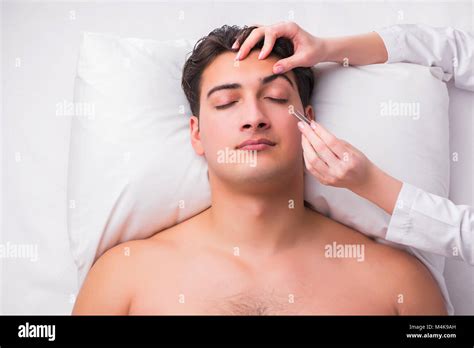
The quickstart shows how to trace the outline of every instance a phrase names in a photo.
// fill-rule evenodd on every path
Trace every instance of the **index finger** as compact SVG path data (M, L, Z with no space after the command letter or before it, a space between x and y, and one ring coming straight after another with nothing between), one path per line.
M318 123L314 121L312 122L315 126L316 127L312 127L315 132L333 152L340 158L342 158L344 153L346 150L342 143L330 132L319 123Z
M264 47L262 47L262 54L261 59L264 59L271 51L273 47L275 40L280 37L286 37L290 39L293 39L297 31L298 27L294 22L287 21L283 21L272 25L259 27L253 30L252 31L242 44L236 57L236 60L240 60L245 58L254 46L264 37L266 42L264 53L263 51Z
M234 42L232 46L233 49L237 49L241 46L240 45L238 38L234 41ZM261 27L264 25L258 24L252 24L251 27L255 26L256 27Z
M245 39L240 48L239 51L236 56L235 60L240 60L246 57L250 51L261 39L265 35L264 28L265 27L259 27L254 29L253 29L246 39Z
M304 134L318 156L329 166L337 166L338 157L332 150L313 130L310 126L300 121L298 124L300 131Z

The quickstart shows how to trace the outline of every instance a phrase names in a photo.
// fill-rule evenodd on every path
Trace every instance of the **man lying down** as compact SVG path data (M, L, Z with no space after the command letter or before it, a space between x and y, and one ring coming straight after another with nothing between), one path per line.
M77 298L72 314L158 314L232 315L385 314L389 315L406 314L437 315L446 313L442 295L429 270L414 257L403 251L379 244L360 233L326 217L304 205L304 167L300 132L295 118L288 113L288 106L293 105L314 120L314 113L310 101L314 83L311 68L296 68L288 73L274 75L271 68L277 60L293 55L293 44L282 37L275 43L271 56L264 60L258 60L256 49L244 61L234 62L235 52L231 47L238 36L243 41L253 29L223 26L199 40L184 66L182 84L193 114L190 119L191 143L197 155L206 157L213 205L194 217L144 240L129 241L107 251L92 267ZM263 47L261 41L255 48ZM245 153L256 156L240 156Z

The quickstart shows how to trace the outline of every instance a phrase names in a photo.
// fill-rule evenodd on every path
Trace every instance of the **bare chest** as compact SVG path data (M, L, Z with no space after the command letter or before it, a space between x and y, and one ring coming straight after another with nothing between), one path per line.
M152 281L144 282L141 291L137 292L130 307L130 314L179 315L346 315L395 314L389 300L375 292L376 285L368 284L361 282L351 283L352 279L341 279L336 275L313 276L309 277L303 275L299 278L293 274L286 277L274 277L264 276L259 280L236 277L222 274L208 277L204 279L193 278L187 281L177 278L166 284L155 283Z

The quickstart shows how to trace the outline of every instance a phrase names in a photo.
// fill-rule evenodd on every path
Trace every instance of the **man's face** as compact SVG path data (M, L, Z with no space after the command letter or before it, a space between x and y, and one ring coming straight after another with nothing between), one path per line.
M209 168L209 175L217 175L223 180L235 183L263 183L301 173L303 169L302 159L301 134L297 127L297 119L288 113L288 106L293 104L296 109L303 111L294 75L291 71L283 75L273 76L272 67L278 59L272 56L264 60L257 60L259 50L253 50L246 59L235 64L234 59L235 53L227 52L220 55L205 69L201 78L200 109L199 128L197 118L193 115L190 120L192 143L197 154L206 156ZM241 147L244 141L264 139L274 145L260 145ZM309 118L313 119L313 110L310 105L305 110Z

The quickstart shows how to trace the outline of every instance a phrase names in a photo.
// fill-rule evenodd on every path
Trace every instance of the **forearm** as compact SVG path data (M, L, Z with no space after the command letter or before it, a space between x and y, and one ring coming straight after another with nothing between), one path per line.
M366 182L358 187L352 189L353 192L377 205L391 215L392 215L398 199L403 183L384 172L379 168L372 164Z
M472 91L474 91L474 80L473 76L474 60L474 34L471 32L455 29L451 27L433 27L422 24L400 24L378 29L376 31L383 41L386 46L388 53L388 63L407 62L421 65L429 67L440 67L446 75L445 78L449 79L449 75L453 76L456 87Z
M350 65L364 65L381 63L385 63L389 57L384 43L380 36L375 32L365 34L351 36L328 38L323 39L326 53L324 61L331 62L346 63Z

